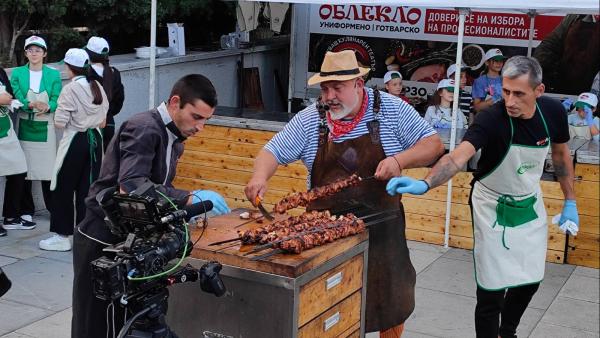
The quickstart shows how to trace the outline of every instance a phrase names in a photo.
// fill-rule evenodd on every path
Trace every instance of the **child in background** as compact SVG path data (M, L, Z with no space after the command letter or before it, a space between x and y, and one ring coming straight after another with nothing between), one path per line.
M408 99L403 94L402 75L397 71L388 71L384 76L384 83L386 92L392 95L400 98L406 102L410 103Z
M598 140L600 137L600 118L592 116L597 109L598 100L597 96L589 92L585 92L580 94L574 105L575 111L568 115L569 130L571 138L581 138L589 140L590 139ZM563 103L567 111L570 111L572 101L566 99Z
M444 79L438 83L437 89L433 96L433 105L429 106L423 118L435 128L450 129L452 124L452 109L453 95L455 88L454 80ZM457 115L457 120L456 127L462 129L468 126L465 116L460 111Z
M501 72L506 58L500 49L495 48L487 51L484 57L486 68L486 73L475 80L472 87L472 91L473 103L475 111L479 112L502 99L502 81Z

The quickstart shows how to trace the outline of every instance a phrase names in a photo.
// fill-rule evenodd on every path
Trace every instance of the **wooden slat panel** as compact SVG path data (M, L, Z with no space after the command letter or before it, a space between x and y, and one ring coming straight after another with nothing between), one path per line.
M252 176L253 173L234 170L224 169L215 170L214 168L198 165L193 165L186 163L179 163L177 170L177 176L190 178L201 179L245 186ZM306 191L306 181L303 179L274 176L269 181L269 185L270 189L280 190L289 192Z
M580 215L580 223L579 228L580 232L586 232L592 234L600 234L600 217L594 216Z
M347 330L343 333L338 336L340 338L359 338L360 336L360 322L358 322L353 325Z
M302 326L323 312L330 307L344 299L362 287L363 265L363 255L358 255L347 262L335 268L305 285L301 287L299 295L299 307L298 326ZM338 284L331 286L328 290L328 279L335 276L339 277Z
M540 181L540 185L543 193L543 197L546 198L563 199L564 197L563 193L560 187L560 183L558 182L546 181Z
M580 163L575 164L575 170L574 174L576 177L581 176L582 180L586 181L590 181L599 182L600 180L600 167L599 165Z
M598 269L600 266L600 252L597 250L588 250L578 249L576 250L569 250L567 258L567 263L577 265L589 267Z
M408 195L404 195L402 199L405 209L405 210L415 214L427 215L445 218L446 210L446 202L429 200L425 204L422 199L418 199ZM471 221L470 209L468 205L462 204L452 203L451 219L456 219L468 221Z
M572 250L580 250L578 249L597 251L600 246L600 235L596 234L592 234L583 232L578 232L577 236L569 236L569 249Z
M230 155L211 153L206 153L202 151L194 150L186 150L179 163L186 163L194 165L201 165L214 168L221 169L237 170L247 172L253 172L254 159ZM274 176L290 177L302 179L306 179L307 171L304 165L299 162L295 162L291 164L283 166L279 166Z
M247 129L227 127L220 126L206 125L203 131L192 138L208 138L226 140L238 142L252 143L264 145L275 135L275 132L267 131L263 131Z
M298 336L300 338L312 338L316 337L323 338L337 337L344 332L350 327L360 320L361 296L360 290L325 312L321 315L299 329ZM339 321L325 332L325 321L335 315L337 313L339 313Z
M600 199L600 185L598 182L588 181L576 181L574 186L577 199L582 198L588 198L598 200Z
M201 151L209 153L213 153L237 156L242 157L255 158L259 152L264 147L261 145L237 142L227 142L222 140L212 139L205 139L199 138L197 139L191 139L186 142L185 149Z

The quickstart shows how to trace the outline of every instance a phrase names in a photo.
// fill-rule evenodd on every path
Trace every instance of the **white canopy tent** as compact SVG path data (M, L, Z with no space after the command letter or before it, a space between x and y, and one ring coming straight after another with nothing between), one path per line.
M338 4L342 5L355 4L385 4L399 6L444 8L454 8L459 10L459 19L456 62L457 68L462 62L462 54L464 35L465 17L470 10L511 10L521 11L529 14L531 18L528 49L528 56L531 55L535 16L542 13L563 14L600 14L600 5L598 0L532 0L528 1L518 0L456 0L452 1L426 0L376 0L372 2L357 0L288 0L283 2L291 3L316 4ZM154 108L155 90L155 71L156 21L156 0L151 0L151 35L150 39L151 53L150 59L149 108ZM444 246L448 247L451 209L452 189L452 179L448 183L445 226ZM454 91L454 96L452 114L452 124L450 144L450 152L455 148L456 138L456 127L459 91ZM460 83L460 72L455 72L455 83ZM275 0L261 0L265 2L282 2Z

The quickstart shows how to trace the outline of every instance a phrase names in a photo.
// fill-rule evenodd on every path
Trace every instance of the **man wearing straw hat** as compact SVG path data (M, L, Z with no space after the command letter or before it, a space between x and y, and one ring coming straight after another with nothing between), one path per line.
M405 234L404 212L399 198L388 196L385 192L385 186L388 179L401 173L403 169L425 166L436 160L444 151L440 138L409 104L389 94L366 88L363 78L370 70L359 66L353 51L346 50L339 52L327 52L319 72L309 79L308 85L320 84L321 96L317 103L298 113L259 153L254 165L254 173L245 190L246 195L253 204L257 196L263 197L267 190L267 182L274 174L278 166L302 159L309 172L308 183L310 187L322 186L355 173L364 178L373 176L377 179L368 179L331 197L320 199L310 204L308 210L330 210L335 213L361 206L367 206L373 211L399 209L397 218L377 225L369 230L369 256L366 310L366 331L384 331L381 337L400 337L403 323L414 310L414 298L415 272L410 260Z
M480 113L457 147L438 161L424 180L416 180L407 176L392 178L387 187L389 194L408 193L419 195L443 184L459 172L478 149L482 150L478 168L474 175L469 202L472 212L474 235L474 257L477 303L475 310L475 327L477 338L516 337L516 330L521 318L544 276L548 229L547 216L540 186L546 156L551 148L555 175L560 184L565 200L558 222L562 231L575 236L579 221L574 190L573 163L568 146L569 134L566 111L558 100L543 96L545 88L542 82L542 70L536 59L523 56L515 56L508 60L504 66L502 77L502 100Z

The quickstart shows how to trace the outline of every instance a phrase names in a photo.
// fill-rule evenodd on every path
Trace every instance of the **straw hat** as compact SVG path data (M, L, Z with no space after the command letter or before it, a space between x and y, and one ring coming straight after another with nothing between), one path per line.
M359 67L354 51L350 50L346 50L338 52L327 52L322 63L320 73L314 74L308 81L308 86L327 81L345 81L366 75L370 70L369 68Z

